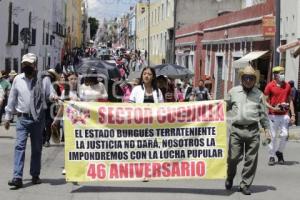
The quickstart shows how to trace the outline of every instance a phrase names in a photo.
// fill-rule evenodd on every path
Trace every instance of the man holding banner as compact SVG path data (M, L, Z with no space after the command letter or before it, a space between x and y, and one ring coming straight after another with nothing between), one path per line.
M268 138L269 136L269 122L266 110L265 101L263 97L263 94L255 85L257 78L255 70L249 65L242 70L240 74L242 84L233 88L229 91L227 102L227 111L229 111L229 117L232 123L228 151L228 161L227 178L225 184L226 189L229 190L232 188L233 182L236 172L237 166L240 160L241 156L245 157L244 167L242 173L242 180L239 189L244 195L249 195L252 193L249 189L254 179L257 167L258 153L260 140L259 125L260 122Z

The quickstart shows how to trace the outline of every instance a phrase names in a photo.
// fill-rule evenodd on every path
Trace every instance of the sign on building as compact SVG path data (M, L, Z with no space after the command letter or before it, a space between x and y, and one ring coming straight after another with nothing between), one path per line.
M274 37L275 35L276 28L275 23L275 17L273 16L263 16L262 23L262 28L263 36L268 37Z

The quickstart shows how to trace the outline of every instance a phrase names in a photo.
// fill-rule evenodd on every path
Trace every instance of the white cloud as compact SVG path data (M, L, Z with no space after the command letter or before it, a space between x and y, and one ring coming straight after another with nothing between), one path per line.
M119 16L129 11L130 6L135 5L135 2L136 4L137 0L88 0L88 5L89 9L88 10L88 14L89 16L97 18L97 19L110 18Z

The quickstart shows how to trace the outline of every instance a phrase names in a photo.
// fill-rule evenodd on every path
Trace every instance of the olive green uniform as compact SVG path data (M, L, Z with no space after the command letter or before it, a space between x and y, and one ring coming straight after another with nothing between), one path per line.
M263 94L259 89L255 87L248 93L244 91L242 85L232 88L229 92L228 97L226 100L227 103L228 119L232 124L230 134L228 154L228 160L227 179L232 181L236 173L237 166L244 156L245 158L244 166L242 172L242 180L239 186L242 188L246 186L249 187L252 183L255 176L256 169L257 167L258 153L260 141L259 124L260 122L264 129L269 129L269 123L266 106L264 102L264 98Z

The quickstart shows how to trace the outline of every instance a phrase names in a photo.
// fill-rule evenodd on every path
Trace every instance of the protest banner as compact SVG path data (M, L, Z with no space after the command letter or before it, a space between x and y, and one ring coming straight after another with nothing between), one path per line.
M191 179L226 179L226 169L227 150L225 106L224 101L206 101L204 102L168 103L154 104L126 104L79 102L66 102L64 108L65 156L66 180L79 182L102 181L130 181L147 179L152 180Z

